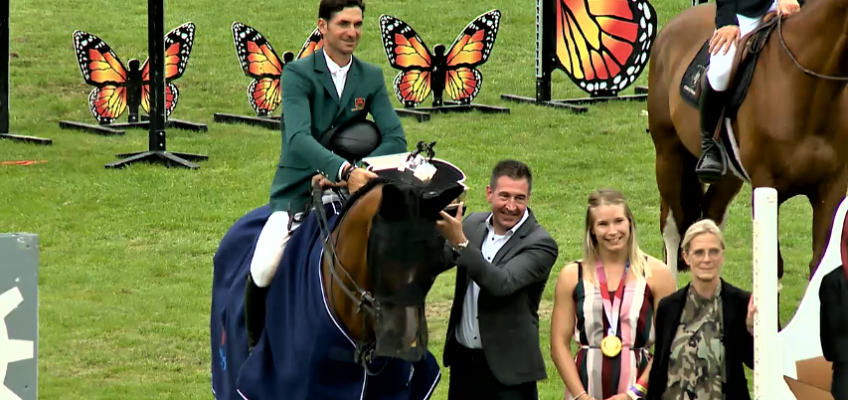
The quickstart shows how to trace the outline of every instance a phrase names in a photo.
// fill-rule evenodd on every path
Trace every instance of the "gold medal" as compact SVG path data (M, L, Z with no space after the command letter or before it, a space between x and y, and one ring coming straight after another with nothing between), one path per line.
M600 348L602 352L606 357L611 358L616 357L620 353L622 346L621 340L617 336L608 335L602 340Z

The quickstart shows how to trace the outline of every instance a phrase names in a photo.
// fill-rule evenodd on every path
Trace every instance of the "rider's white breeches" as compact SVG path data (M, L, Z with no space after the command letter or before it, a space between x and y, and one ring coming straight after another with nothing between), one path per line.
M289 214L285 211L278 211L271 214L259 235L253 257L250 266L250 273L255 284L259 287L268 287L272 281L278 267L287 244L291 237L291 233L299 226L299 222L292 222L291 232L288 230ZM324 204L340 200L332 191L326 191L322 198Z
M725 91L729 87L731 75L731 71L737 50L736 43L732 43L726 54L719 52L710 56L710 64L707 73L707 78L711 87L717 91ZM753 31L762 24L763 16L756 18L745 17L744 15L736 14L737 19L740 32L740 38ZM775 0L772 5L769 11L773 11L777 10L777 1Z

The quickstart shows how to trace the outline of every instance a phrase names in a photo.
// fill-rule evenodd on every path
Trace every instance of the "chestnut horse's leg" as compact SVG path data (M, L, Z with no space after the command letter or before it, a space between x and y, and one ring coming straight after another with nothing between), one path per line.
M721 180L711 184L704 197L704 218L711 219L724 231L727 222L726 218L730 205L743 186L744 182L734 176L729 175Z
M659 137L665 136L665 140L657 141L656 150L656 180L662 201L660 226L665 246L665 261L678 282L677 275L678 271L687 271L688 267L683 260L680 253L680 244L683 236L690 225L700 219L702 213L701 204L703 193L703 187L695 173L695 164L697 159L688 152L679 140L671 140L669 136L652 131L652 135ZM670 136L676 139L676 135L672 132Z
M678 282L677 275L677 265L683 262L680 256L679 248L681 241L681 237L673 217L671 215L671 211L669 205L663 200L661 200L660 230L662 235L664 244L663 251L663 260L670 268L676 283ZM677 253L677 257L673 256Z
M834 215L839 205L846 196L846 189L848 189L848 177L845 170L835 175L832 180L821 184L817 193L808 195L813 211L813 224L812 228L813 238L812 249L813 247L813 257L809 265L809 275L808 280L812 278L823 256L826 247L830 239Z

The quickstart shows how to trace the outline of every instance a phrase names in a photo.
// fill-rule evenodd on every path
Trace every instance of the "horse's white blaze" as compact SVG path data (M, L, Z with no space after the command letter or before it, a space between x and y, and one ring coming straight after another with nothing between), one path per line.
M666 224L662 233L666 251L666 263L670 270L674 278L676 287L678 287L678 271L677 269L678 251L681 240L676 224L671 211L669 210L666 220Z

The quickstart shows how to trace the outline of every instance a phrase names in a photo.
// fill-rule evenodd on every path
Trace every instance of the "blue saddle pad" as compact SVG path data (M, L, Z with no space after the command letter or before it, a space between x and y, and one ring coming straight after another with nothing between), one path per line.
M292 235L267 295L265 328L251 354L248 350L243 308L245 281L258 236L271 212L267 204L250 212L236 222L223 238L214 258L212 312L210 324L212 359L212 389L216 400L330 400L425 400L430 398L441 377L439 366L430 351L420 362L412 363L397 359L376 358L369 369L382 371L378 376L367 376L363 368L353 362L355 345L342 326L329 312L329 306L325 300L320 265L322 250L317 214L311 213ZM331 230L339 220L340 204L325 204L325 210Z

